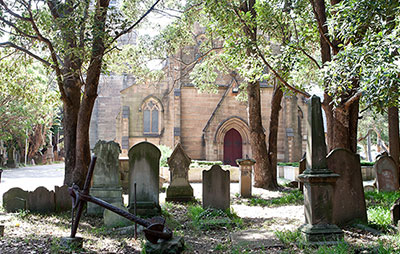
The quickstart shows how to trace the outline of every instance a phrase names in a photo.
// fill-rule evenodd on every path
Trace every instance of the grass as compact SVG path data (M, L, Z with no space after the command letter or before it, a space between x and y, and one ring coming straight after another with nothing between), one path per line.
M370 226L379 230L386 231L390 229L391 220L390 209L396 200L400 198L400 191L394 192L385 192L369 191L365 192L365 196L367 208L368 222Z
M304 239L299 229L295 231L276 231L274 232L277 238L282 242L285 247L286 253L295 253L330 254L341 254L370 253L379 254L400 253L390 242L386 243L380 240L375 244L365 246L361 245L362 246L353 245L348 243L344 240L339 241L337 245L333 245L313 246L308 244Z
M282 206L292 204L299 204L297 205L303 204L304 197L300 190L292 190L287 193L285 193L282 197L271 199L264 199L260 197L254 197L249 199L249 205L252 206L269 206L267 207L274 206Z
M225 211L217 209L210 208L204 209L199 205L193 206L188 206L188 216L192 221L192 225L196 228L202 230L220 229L224 228L231 229L237 227L239 227L243 225L242 219L232 210L234 209L228 209Z

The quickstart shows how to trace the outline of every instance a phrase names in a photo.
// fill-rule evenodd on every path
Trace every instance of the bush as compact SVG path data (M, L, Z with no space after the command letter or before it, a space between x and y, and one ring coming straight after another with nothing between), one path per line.
M161 152L160 167L168 167L167 161L170 156L172 153L172 149L170 147L163 145L159 145L158 148L159 148Z

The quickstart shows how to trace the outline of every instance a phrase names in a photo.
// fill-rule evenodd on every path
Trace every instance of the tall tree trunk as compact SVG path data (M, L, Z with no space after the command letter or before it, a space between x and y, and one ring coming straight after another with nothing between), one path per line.
M75 168L76 158L76 150L77 126L78 114L80 107L80 81L73 78L67 78L64 82L64 89L66 92L67 98L63 104L63 125L64 133L65 167L64 184L71 186L74 182L73 176L73 172Z
M389 147L390 154L393 158L399 167L400 165L399 161L400 153L400 149L399 128L399 112L397 107L389 107L388 112L388 117Z
M256 160L254 178L254 186L272 190L276 190L278 187L276 177L276 168L271 171L271 165L266 144L266 139L262 123L261 110L261 106L260 85L259 81L247 83L248 103L248 114L250 134L250 143L254 159ZM243 31L250 40L252 45L249 45L246 53L248 57L253 57L258 54L253 45L256 45L257 41L257 26L248 27L250 26L243 26ZM250 13L254 20L256 16L256 12L254 8L255 0L250 0L242 2L240 8L243 12Z
M90 121L95 101L97 97L97 92L103 57L105 49L104 39L105 29L105 25L107 14L107 8L109 4L109 0L100 0L94 18L94 35L92 47L92 53L90 62L87 73L85 88L80 109L79 110L77 123L76 154L76 159L73 177L75 183L81 187L83 186L90 162L90 154L89 133Z
M269 181L265 184L271 185L270 189L278 188L277 177L276 173L277 165L277 159L278 147L277 143L278 139L279 115L281 108L281 103L283 95L283 90L282 92L281 87L278 83L274 89L271 102L271 110L269 127L268 150L268 156L269 162L267 172L270 172L267 177L272 177L272 179L265 179Z
M336 148L346 148L355 153L357 152L357 128L358 120L359 100L357 99L352 101L350 105L345 104L347 103L346 97L338 106L333 106L331 97L330 97L325 90L324 97L324 101L322 105L325 112L327 124L327 143L328 152ZM341 42L339 41L330 41L328 37L328 28L326 24L327 18L326 9L324 0L310 0L311 2L318 26L320 37L321 54L322 62L325 63L331 61L332 55L336 55L340 50L338 46ZM331 5L339 4L341 0L331 0ZM358 81L353 79L353 87L358 87ZM346 95L350 99L353 94L351 90Z

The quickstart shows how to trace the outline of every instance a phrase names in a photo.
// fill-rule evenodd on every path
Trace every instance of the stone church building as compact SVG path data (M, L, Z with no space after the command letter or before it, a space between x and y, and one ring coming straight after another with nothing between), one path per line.
M99 95L96 101L92 117L90 133L91 147L99 140L113 140L121 144L122 156L126 156L129 149L138 142L147 141L157 145L166 145L172 149L180 142L190 158L198 160L218 160L231 165L236 165L235 160L239 158L252 157L251 151L247 111L247 103L237 100L238 92L238 81L234 76L220 74L217 79L217 93L201 93L191 84L182 62L170 58L164 66L167 75L161 82L149 84L140 84L135 82L134 78L128 75L118 75L102 76L99 85ZM279 126L278 143L278 161L298 161L305 151L306 137L305 125L307 112L304 98L300 96L285 96L282 101ZM261 84L262 115L263 125L268 139L268 131L271 99L273 90L272 86L266 83ZM190 62L196 59L197 50L195 45L181 52L180 56L183 62ZM199 44L202 39L199 35Z

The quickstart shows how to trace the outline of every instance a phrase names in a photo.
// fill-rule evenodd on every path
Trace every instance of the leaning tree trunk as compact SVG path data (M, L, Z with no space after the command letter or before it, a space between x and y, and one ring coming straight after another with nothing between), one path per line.
M271 102L271 111L269 128L268 151L268 156L269 162L267 170L272 175L272 179L268 183L274 188L278 188L277 177L276 173L277 171L277 162L278 144L277 146L278 138L279 116L279 112L281 108L281 104L283 93L279 84L277 84L274 89Z

